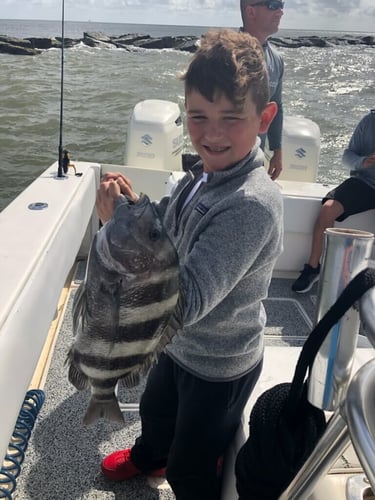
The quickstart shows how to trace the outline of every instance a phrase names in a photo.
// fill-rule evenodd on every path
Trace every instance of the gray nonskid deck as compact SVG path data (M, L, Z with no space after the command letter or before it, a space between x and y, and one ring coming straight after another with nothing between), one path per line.
M125 427L102 421L88 427L82 427L81 420L87 406L89 395L88 391L79 392L68 382L65 361L66 355L72 340L72 330L71 311L75 288L70 294L61 328L58 337L44 388L46 399L39 415L32 434L21 473L17 480L17 487L13 496L13 500L90 500L99 499L134 500L175 499L174 495L165 483L158 488L152 488L150 479L140 476L129 481L118 483L106 480L100 472L100 463L103 457L114 450L131 446L140 431L139 413L132 411L125 413ZM290 291L291 280L275 279L271 283L270 298L265 303L268 319L266 334L266 345L302 345L309 331L314 312L314 304L310 296L317 292L315 288L308 294L298 296ZM144 384L143 380L140 385L133 389L119 390L119 400L128 403L138 403ZM82 271L79 267L74 284L78 285Z

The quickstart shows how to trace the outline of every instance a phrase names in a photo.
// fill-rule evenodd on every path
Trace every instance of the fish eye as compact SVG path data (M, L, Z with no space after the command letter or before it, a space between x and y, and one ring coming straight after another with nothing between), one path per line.
M160 231L158 229L154 228L152 229L151 229L149 233L149 237L151 241L155 241L159 239L160 237Z

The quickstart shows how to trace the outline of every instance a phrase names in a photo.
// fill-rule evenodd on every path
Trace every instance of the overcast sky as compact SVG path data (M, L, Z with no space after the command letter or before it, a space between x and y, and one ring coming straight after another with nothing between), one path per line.
M239 0L65 0L65 19L73 21L88 21L128 23L215 26L237 27L241 25L239 10ZM280 27L290 29L321 29L326 30L375 32L375 0L286 0L282 22ZM36 19L59 20L61 16L61 0L0 0L0 19Z

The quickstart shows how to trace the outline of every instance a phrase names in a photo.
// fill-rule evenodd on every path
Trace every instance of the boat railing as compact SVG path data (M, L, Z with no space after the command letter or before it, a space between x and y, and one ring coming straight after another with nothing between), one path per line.
M374 396L375 392L375 358L364 365L355 375L350 383L345 402L342 408L342 412L345 417L352 443L355 450L374 492L375 492L375 400Z
M318 367L320 371L312 369L308 381L314 388L309 387L309 400L313 405L333 413L328 422L326 430L310 456L279 500L307 500L313 492L319 480L327 474L347 448L351 442L374 493L375 491L375 400L373 396L375 392L375 357L360 367L351 380L348 379L352 369L360 322L371 345L375 348L375 289L371 288L359 301L359 307L352 307L343 321L334 327L321 348ZM373 242L373 235L352 232L348 230L340 231L335 230L327 233L318 295L317 320L330 306L341 291L340 287L344 286L362 269L367 265ZM352 500L364 498L358 494L359 486L355 494L350 493L347 498ZM348 331L348 323L353 329Z

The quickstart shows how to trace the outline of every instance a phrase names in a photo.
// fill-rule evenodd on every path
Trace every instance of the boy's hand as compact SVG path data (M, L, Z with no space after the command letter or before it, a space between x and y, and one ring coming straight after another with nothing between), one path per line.
M115 173L109 172L104 174L100 182L107 182L113 180L117 182L120 187L121 193L134 203L138 202L138 195L133 191L132 184L130 179L124 175L120 173Z
M96 201L96 207L99 218L104 223L111 219L115 208L116 202L121 193L120 187L116 181L112 179L108 181L102 181L97 192Z
M102 178L99 188L97 192L96 203L97 212L100 219L103 223L107 222L112 217L118 197L122 194L135 203L138 199L138 197L132 188L131 181L123 175L119 173L107 173Z

